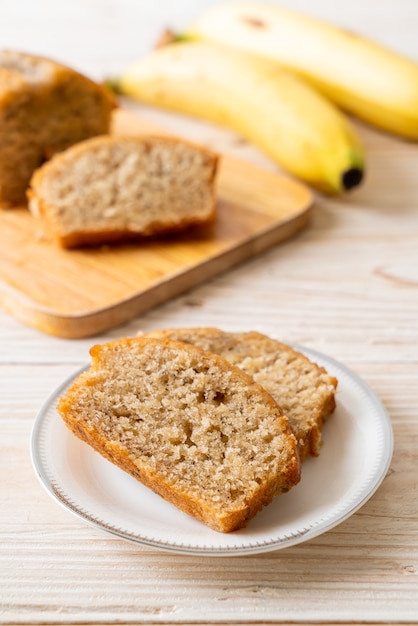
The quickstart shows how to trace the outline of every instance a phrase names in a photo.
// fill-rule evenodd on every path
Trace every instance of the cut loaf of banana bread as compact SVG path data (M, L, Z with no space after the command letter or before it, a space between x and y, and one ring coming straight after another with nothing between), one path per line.
M209 223L214 219L216 212L215 180L218 158L214 153L202 147L180 139L160 136L126 137L102 136L81 143L57 155L37 171L32 178L28 194L30 211L41 217L58 242L65 247L71 247L125 240L178 231L187 227Z
M274 496L293 487L300 480L300 466L295 438L289 429L287 419L269 394L249 376L220 357L190 345L175 341L138 337L117 340L91 349L92 363L90 369L79 376L68 391L60 398L57 409L70 430L104 456L185 512L195 517L217 531L227 532L242 528L265 505L269 504Z
M231 333L214 328L163 329L146 334L146 336L160 338L168 338L189 343L221 356L250 375L271 394L288 418L290 426L297 439L300 457L303 461L308 455L317 456L322 442L321 428L335 408L335 393L337 386L337 380L328 374L325 369L312 362L305 356L291 347L257 332Z
M54 154L84 139L109 132L112 111L116 103L110 91L79 73L52 60L12 50L2 50L0 54L0 203L4 208L26 202L26 192L32 172Z

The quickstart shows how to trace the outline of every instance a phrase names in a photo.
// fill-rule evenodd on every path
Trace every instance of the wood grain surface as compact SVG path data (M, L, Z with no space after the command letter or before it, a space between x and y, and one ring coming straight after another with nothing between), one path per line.
M186 234L123 245L101 246L90 249L61 250L26 208L0 211L0 231L3 237L0 252L0 302L6 310L20 320L45 332L64 337L90 336L126 321L132 317L218 274L293 235L307 225L313 200L311 192L300 184L280 175L260 169L247 162L221 155L217 186L217 220L210 227L192 230ZM115 114L114 133L127 135L160 132L154 125L120 108Z
M299 624L357 624L418 624L418 146L377 132L361 124L356 124L367 151L367 175L363 187L341 198L316 197L310 225L294 237L205 282L93 338L68 339L47 335L0 311L0 624L45 624L155 624ZM256 330L321 351L350 367L372 387L384 404L392 421L395 443L392 464L382 486L358 512L327 533L298 546L261 555L219 559L170 554L121 541L83 523L56 504L41 488L31 465L29 443L33 421L43 402L65 378L87 361L90 344L160 327L213 325L229 330ZM59 3L48 0L4 0L0 5L0 25L3 45L53 55L99 77L121 67L141 50L148 50L158 32L169 24L180 28L212 0L186 2L119 0ZM365 33L418 59L418 4L413 0L338 3L331 0L283 0L283 4L332 20L353 31ZM268 170L277 171L258 151L233 135L217 128L131 105L143 117Z

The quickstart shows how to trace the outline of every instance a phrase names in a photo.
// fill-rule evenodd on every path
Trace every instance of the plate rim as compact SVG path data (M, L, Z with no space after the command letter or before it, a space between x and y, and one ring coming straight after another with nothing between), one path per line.
M215 547L178 543L168 540L156 540L140 534L134 534L97 518L72 500L63 490L54 485L42 456L40 443L43 430L48 428L49 413L51 406L78 375L89 367L90 363L79 367L62 381L43 402L33 423L30 440L30 455L33 468L41 485L51 498L62 507L86 523L95 528L129 542L169 552L201 556L237 556L263 553L287 548L305 542L321 535L342 523L361 508L376 492L387 474L392 460L394 444L393 431L390 417L384 405L374 390L360 375L334 358L314 349L295 343L287 342L293 349L297 350L318 364L341 372L359 387L368 400L374 407L379 418L383 441L380 451L380 458L375 470L368 482L360 488L361 497L351 498L349 504L342 507L342 515L335 511L322 515L318 521L294 532L275 536L268 540L254 540L248 544Z

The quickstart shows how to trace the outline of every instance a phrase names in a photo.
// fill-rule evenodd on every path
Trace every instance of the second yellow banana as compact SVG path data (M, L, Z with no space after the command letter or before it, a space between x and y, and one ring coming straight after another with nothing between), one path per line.
M230 46L235 49L245 51L276 62L303 77L339 106L369 123L409 139L418 140L418 64L365 38L343 30L329 23L303 15L275 4L245 0L216 4L200 16L187 33L188 37Z
M119 78L118 87L121 92L146 103L206 119L234 130L256 145L282 167L297 177L326 193L340 193L358 185L362 179L364 167L364 153L357 135L346 118L329 102L301 80L272 63L213 44L200 42L170 43L133 63Z

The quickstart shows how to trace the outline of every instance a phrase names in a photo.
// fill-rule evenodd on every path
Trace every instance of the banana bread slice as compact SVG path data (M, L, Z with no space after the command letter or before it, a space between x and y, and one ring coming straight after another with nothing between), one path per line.
M114 98L110 91L81 74L52 60L12 50L2 50L0 57L0 205L6 208L26 202L26 192L32 172L54 154L81 140L109 132L112 111L115 106Z
M139 337L120 339L91 349L92 363L90 369L79 376L68 391L60 398L57 409L70 430L109 460L129 473L183 511L195 517L217 531L228 532L241 528L265 505L269 504L274 496L293 487L300 480L300 469L296 441L288 426L287 419L269 394L248 375L218 356L181 342Z
M300 457L303 461L308 455L318 456L322 440L321 430L324 423L335 409L335 393L337 386L337 380L328 374L325 369L312 362L305 356L291 347L258 332L230 333L214 328L186 328L184 329L168 329L146 333L148 337L169 338L193 344L223 357L249 374L271 394L288 418L290 426L297 439Z
M214 153L202 147L180 139L160 136L128 137L101 136L80 143L57 155L37 171L32 178L31 187L28 193L30 210L41 217L58 242L66 248L125 240L181 230L187 227L209 223L215 218L216 208L215 180L218 158Z

